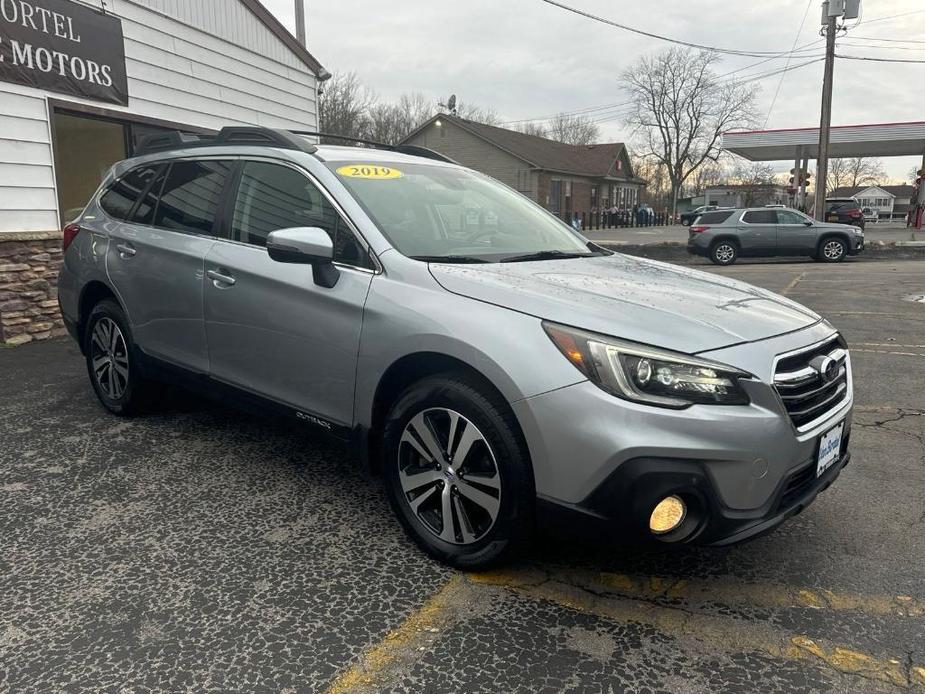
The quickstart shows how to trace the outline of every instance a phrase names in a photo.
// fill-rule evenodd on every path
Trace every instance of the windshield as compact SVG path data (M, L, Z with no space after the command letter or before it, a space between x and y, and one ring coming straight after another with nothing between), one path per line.
M348 164L339 162L328 164L363 207L392 245L404 255L421 260L457 262L494 262L594 255L585 242L563 223L520 194L485 176L468 170L435 165L402 163Z

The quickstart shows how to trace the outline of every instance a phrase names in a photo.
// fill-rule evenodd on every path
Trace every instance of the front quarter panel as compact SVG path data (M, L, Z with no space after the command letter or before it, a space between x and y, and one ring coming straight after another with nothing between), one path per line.
M397 251L388 251L389 272L374 277L366 306L358 364L357 391L357 425L371 427L373 405L377 388L386 371L400 359L412 354L435 353L458 359L479 372L497 388L509 403L586 380L559 352L545 333L540 319L507 309L453 294L440 287L430 274L425 264L398 257Z

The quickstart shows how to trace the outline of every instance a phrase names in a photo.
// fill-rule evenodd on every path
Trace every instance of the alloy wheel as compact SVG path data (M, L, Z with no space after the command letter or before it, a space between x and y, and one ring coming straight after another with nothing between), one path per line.
M841 241L831 240L826 243L823 248L823 254L827 260L839 260L844 254L844 246Z
M125 339L119 326L111 318L103 317L94 326L91 335L90 346L92 371L102 393L112 400L119 400L124 394L128 386L129 376L129 366L128 353Z
M714 257L722 263L729 263L735 258L735 250L730 244L721 244L714 250Z
M467 545L479 541L494 525L500 512L501 492L501 478L496 459L487 440L475 424L459 413L445 408L432 408L420 412L409 421L402 434L398 453L399 479L406 502L417 519L434 535L451 544Z

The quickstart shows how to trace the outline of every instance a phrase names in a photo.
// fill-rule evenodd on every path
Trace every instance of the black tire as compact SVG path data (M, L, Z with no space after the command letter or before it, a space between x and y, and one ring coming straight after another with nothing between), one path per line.
M828 263L835 263L843 261L848 253L848 245L843 239L836 237L826 237L819 244L816 256L817 261Z
M736 262L739 254L739 250L738 246L735 242L728 240L720 240L712 245L710 249L709 256L710 260L716 265L725 266L731 265Z
M383 475L390 504L406 531L426 553L450 565L463 569L484 569L526 548L534 530L535 486L528 453L513 414L505 402L476 380L463 374L448 373L427 378L411 386L397 399L388 416L383 433ZM462 534L463 522L471 533L477 524L469 524L470 513L480 511L465 498L459 498L465 507L462 513L453 505L450 531L458 542L449 542L439 536L432 523L442 518L443 506L435 510L428 508L429 504L443 503L445 488L454 505L463 487L471 491L472 483L478 476L469 474L470 466L495 464L499 499L494 520L481 535L473 534L467 543ZM426 459L401 438L417 417L443 417L446 409L466 420L456 431L456 440L460 441L470 425L484 438L470 448L465 460L455 462L445 454L451 446L442 439L435 424L428 428L442 446L443 468L431 471ZM428 475L442 478L421 487L428 498L419 508L420 512L413 510L411 504L426 495L417 489L406 492L402 487L403 471L413 467L415 471L426 470ZM452 473L453 465L457 466L458 478ZM425 515L433 521L429 527ZM493 489L482 488L493 494Z
M114 300L105 299L95 305L88 316L84 338L84 348L88 373L93 388L102 405L113 414L127 417L139 414L150 407L156 392L155 386L140 376L137 361L137 350L134 345L130 329L123 310ZM98 328L103 329L114 325L122 338L111 341L109 345L103 344L94 337ZM101 366L99 360L109 361ZM96 361L98 368L93 368Z

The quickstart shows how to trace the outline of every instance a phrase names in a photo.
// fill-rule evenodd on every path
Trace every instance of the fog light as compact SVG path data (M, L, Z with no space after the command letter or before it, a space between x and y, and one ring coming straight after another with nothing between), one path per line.
M682 523L686 516L686 506L683 500L677 496L668 496L656 505L650 517L649 525L651 532L657 535L665 534L678 528Z

